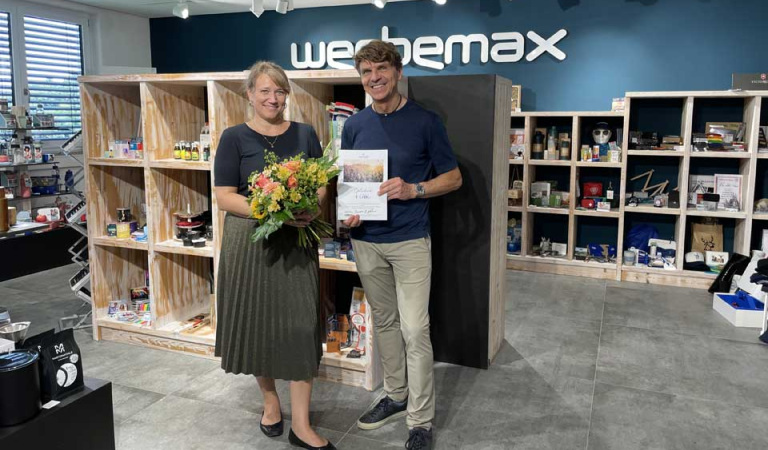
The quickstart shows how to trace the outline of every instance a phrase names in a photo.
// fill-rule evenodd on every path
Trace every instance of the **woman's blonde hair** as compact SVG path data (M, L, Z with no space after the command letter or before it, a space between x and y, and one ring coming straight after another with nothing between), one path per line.
M291 92L290 83L286 74L282 67L270 61L258 61L249 68L249 73L245 83L245 89L249 92L253 89L256 81L262 74L266 75L283 90L288 94Z

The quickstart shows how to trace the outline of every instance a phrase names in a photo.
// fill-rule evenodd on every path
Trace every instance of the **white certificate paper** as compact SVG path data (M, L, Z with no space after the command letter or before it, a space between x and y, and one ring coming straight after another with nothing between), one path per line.
M388 150L339 150L338 162L340 172L338 181L337 220L344 220L353 215L359 215L361 220L376 221L387 220L387 195L380 196L377 194L381 184L388 179Z

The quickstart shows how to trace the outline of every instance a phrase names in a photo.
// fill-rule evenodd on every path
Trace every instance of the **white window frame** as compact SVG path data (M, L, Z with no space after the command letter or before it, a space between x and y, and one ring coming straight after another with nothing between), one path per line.
M0 0L0 10L10 14L11 42L11 48L13 64L14 104L29 107L29 97L25 92L27 85L27 74L24 35L24 16L26 15L78 24L81 28L81 33L83 68L84 75L93 73L93 46L92 31L90 26L91 18L87 13L59 8L45 4L14 0ZM45 140L43 144L44 149L58 149L63 140Z

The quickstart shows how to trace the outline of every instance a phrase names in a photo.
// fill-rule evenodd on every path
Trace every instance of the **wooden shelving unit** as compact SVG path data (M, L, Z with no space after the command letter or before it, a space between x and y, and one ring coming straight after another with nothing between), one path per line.
M89 224L89 249L91 261L94 337L213 358L215 342L215 294L224 213L218 209L215 197L212 163L221 133L228 127L244 122L248 116L247 101L242 88L247 72L160 75L80 76ZM293 90L287 109L287 119L313 124L322 142L327 142L328 126L325 106L333 100L334 85L360 83L355 70L288 72ZM364 359L351 359L333 354L323 355L320 372L321 377L373 390L382 383L380 363L374 349ZM202 248L186 247L173 239L173 212L188 208L212 212L215 237ZM109 301L130 298L130 288L144 286L148 273L151 295L152 326L120 322L107 316ZM106 237L106 224L116 222L116 208L130 208L134 218L147 223L148 242ZM213 140L211 161L174 161L172 152L175 141L198 141L200 130L207 120ZM104 158L109 141L138 136L144 136L144 159ZM189 318L204 311L212 314L212 324L193 335L178 331ZM355 272L355 264L342 260L320 258L325 278L335 271ZM369 337L373 328L369 323Z
M594 168L617 170L620 177L619 185L613 184L620 206L607 213L575 209L577 199L571 194L570 208L562 210L529 206L508 209L508 214L522 214L522 255L507 255L507 268L613 279L656 284L707 288L714 278L713 274L683 270L683 255L689 250L687 240L691 222L706 217L722 219L732 228L733 241L725 246L745 255L760 242L754 243L756 233L767 227L768 213L753 213L753 204L762 194L755 191L755 179L759 175L758 160L768 159L768 153L757 153L759 125L768 125L765 100L768 96L766 92L692 91L687 92L630 92L626 94L625 112L532 112L512 114L512 128L525 128L526 148L524 160L516 166L523 173L524 203L528 203L530 183L537 181L536 170L549 166L568 167L570 178L569 192L573 194L583 170ZM586 219L613 223L616 228L616 244L619 262L623 251L623 241L632 223L661 221L674 231L673 239L678 243L676 270L611 265L574 260L573 249L579 240L578 223ZM742 211L700 211L687 206L689 175L697 171L718 170L722 166L725 173L741 174L743 178ZM675 208L646 206L626 207L629 178L639 175L631 170L633 161L644 161L643 170L655 164L676 167L678 179L670 179L671 187L678 187L682 206ZM683 151L661 150L629 150L629 131L636 129L640 108L649 103L658 111L659 105L674 112L664 117L676 119L668 123L669 133L683 137ZM578 161L585 121L603 120L624 128L621 163L596 163ZM743 152L692 152L692 132L700 132L705 121L726 121L745 121L747 150ZM557 125L559 131L568 131L572 140L571 161L552 161L530 160L533 132L536 127ZM566 215L561 221L567 232L567 238L556 242L568 242L568 255L564 258L543 258L529 255L540 226L553 226L544 213ZM729 117L710 117L721 106L728 110Z

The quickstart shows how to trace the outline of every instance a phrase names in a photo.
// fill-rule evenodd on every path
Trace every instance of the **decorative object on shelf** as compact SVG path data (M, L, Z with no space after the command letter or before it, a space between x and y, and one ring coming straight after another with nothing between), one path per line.
M551 252L551 242L550 238L542 237L540 242L539 247L540 256L548 256Z
M652 150L657 148L659 140L658 139L658 134L655 132L630 131L629 138L629 145L630 149L643 150Z
M697 210L712 211L717 211L720 200L720 194L707 193L702 195L702 203L699 205L697 205Z
M759 200L755 203L755 212L762 213L768 213L768 199L764 198Z
M624 112L625 109L626 99L625 97L621 97L619 98L613 98L612 100L611 111L614 112Z
M724 209L730 211L739 211L742 197L742 183L743 179L742 175L728 174L715 174L714 177L715 188L714 193L720 196L717 207L719 209Z
M645 177L646 179L643 187L641 191L648 194L650 198L654 198L658 195L663 194L665 190L669 184L669 180L665 180L664 182L653 185L649 185L655 172L655 168L631 178L630 181L635 181L641 178Z
M175 225L174 234L174 239L182 241L183 245L188 247L195 246L193 240L197 239L205 232L201 232L206 223L202 216L207 212L205 211L193 211L188 203L186 210L173 212ZM205 246L205 240L203 237L201 246Z
M567 247L568 247L566 243L552 243L551 246L551 250L552 256L557 257L566 257L567 255Z
M705 254L706 261L706 265L714 272L720 272L728 261L729 257L729 252L713 251L706 251Z
M522 228L522 223L514 218L510 218L507 223L507 252L511 254L519 254L521 250Z
M700 222L694 222L691 227L692 231L691 247L691 251L705 252L710 251L715 251L719 252L723 250L723 226L714 220L705 219Z
M518 167L516 165L512 171L511 175L512 181L511 186L508 192L508 202L509 206L522 206L523 196L523 181L521 178Z
M521 85L512 85L511 108L511 112L521 112Z
M533 139L533 142L531 150L531 159L536 160L540 160L544 159L544 142L546 138L546 132L542 132L541 129L536 129Z
M551 188L551 184L548 182L535 182L531 184L531 198L530 204L537 206L549 206L549 199ZM544 199L547 198L546 204L544 204Z
M510 156L511 158L519 160L524 158L525 144L525 128L515 128L510 130Z
M595 143L598 147L598 161L608 161L608 152L610 148L609 144L612 133L607 122L598 122L592 132L592 137Z
M713 175L697 175L691 174L689 177L689 184L688 207L696 207L703 203L703 194L714 192L715 186L715 179Z
M559 159L564 161L570 160L570 152L571 142L569 138L561 139L559 144L560 146Z

